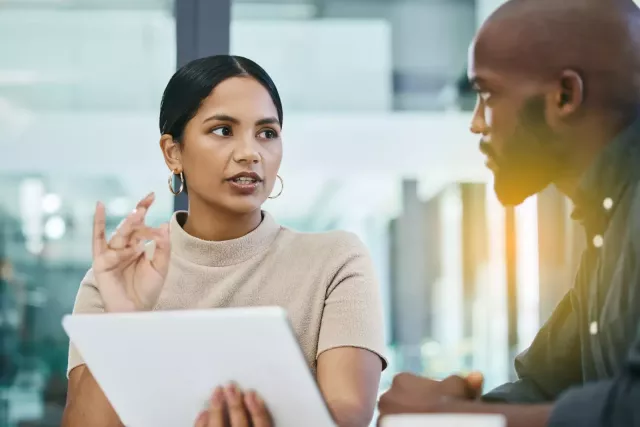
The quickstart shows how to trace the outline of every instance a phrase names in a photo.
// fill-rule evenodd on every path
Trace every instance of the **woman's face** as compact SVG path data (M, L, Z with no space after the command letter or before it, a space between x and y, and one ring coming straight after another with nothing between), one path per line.
M191 204L201 202L212 207L236 214L246 214L259 209L272 191L282 159L281 129L276 108L267 90L251 77L234 77L221 82L202 103L197 113L187 124L181 144L176 144L170 136L163 136L162 145L167 165L173 170L183 171Z

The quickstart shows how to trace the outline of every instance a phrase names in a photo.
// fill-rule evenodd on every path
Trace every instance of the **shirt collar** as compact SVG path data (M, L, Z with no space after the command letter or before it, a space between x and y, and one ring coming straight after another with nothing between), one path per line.
M575 207L571 217L591 225L600 224L605 225L622 197L630 181L640 168L640 117L624 130L609 144L603 150L592 165L582 177L574 198Z

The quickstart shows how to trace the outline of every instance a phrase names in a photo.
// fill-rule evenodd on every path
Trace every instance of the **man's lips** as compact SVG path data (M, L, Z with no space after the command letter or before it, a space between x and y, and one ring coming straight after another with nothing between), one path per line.
M479 148L482 154L486 156L485 166L489 169L495 172L499 168L494 158L494 153L489 140L482 139L479 144Z
M490 157L487 157L485 162L485 166L492 171L495 172L498 170L498 166L494 159Z

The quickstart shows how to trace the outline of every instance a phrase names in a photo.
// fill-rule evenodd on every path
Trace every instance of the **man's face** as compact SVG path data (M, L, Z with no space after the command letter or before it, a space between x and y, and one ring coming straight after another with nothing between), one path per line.
M487 60L472 46L470 53L468 75L478 94L478 98L471 125L472 132L481 136L480 149L487 157L487 165L494 173L494 190L500 202L504 205L514 206L520 204L529 197L543 190L557 178L562 163L561 158L556 149L557 139L546 120L545 107L545 98L539 87L532 83L507 73L502 73Z

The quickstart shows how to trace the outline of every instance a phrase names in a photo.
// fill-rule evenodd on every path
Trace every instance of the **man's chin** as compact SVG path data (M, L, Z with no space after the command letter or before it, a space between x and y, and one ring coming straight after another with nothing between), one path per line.
M533 194L527 195L520 195L522 194L517 195L512 193L507 193L503 191L499 191L494 186L495 193L499 202L505 207L515 207L520 205L529 197Z
M543 190L548 185L535 185L517 184L518 180L506 180L497 176L496 175L494 183L494 191L499 202L506 207L515 207L520 205L530 197Z

